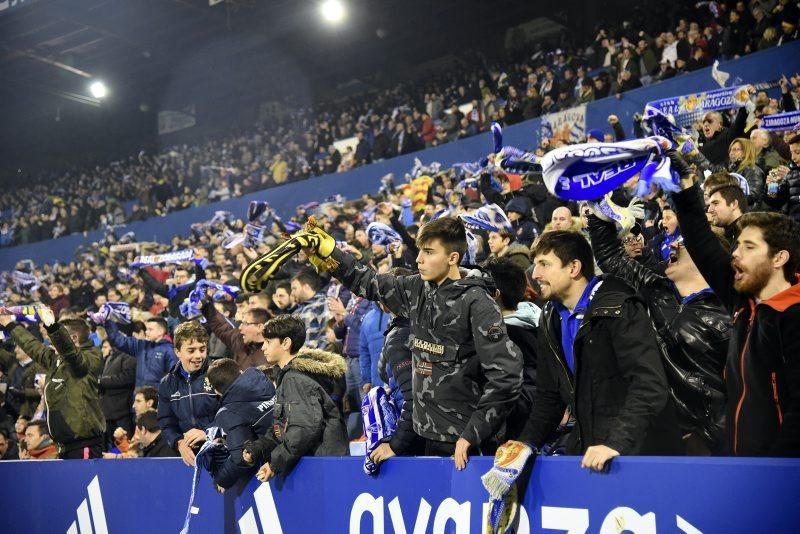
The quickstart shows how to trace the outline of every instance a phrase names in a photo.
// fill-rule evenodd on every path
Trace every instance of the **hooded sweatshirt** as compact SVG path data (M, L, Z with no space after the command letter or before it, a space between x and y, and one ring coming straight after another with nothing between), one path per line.
M541 311L538 306L530 302L520 302L516 310L504 316L509 338L521 350L523 361L523 381L519 397L507 420L506 439L517 439L530 413L536 388L536 379L537 357L536 347L537 343L537 332Z

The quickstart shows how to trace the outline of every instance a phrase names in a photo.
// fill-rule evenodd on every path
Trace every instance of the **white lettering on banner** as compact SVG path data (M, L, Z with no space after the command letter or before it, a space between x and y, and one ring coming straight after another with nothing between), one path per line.
M617 507L608 514L603 522L600 530L600 534L616 534L624 531L639 534L656 534L656 518L654 513L650 512L643 516L639 514L634 510L628 507Z
M434 519L433 534L444 534L446 524L451 520L455 525L455 534L470 534L470 515L471 505L469 501L462 504L451 498L447 498L441 504L437 510L436 515Z
M585 534L589 527L589 513L588 509L577 508L557 507L541 506L541 525L543 529L558 530L567 532L567 534Z
M444 534L444 532L453 532L457 534L469 534L471 530L471 501L461 503L451 498L446 498L438 505L433 521L432 534ZM351 509L349 521L349 534L361 534L362 517L367 513L372 516L372 534L385 534L384 497L376 497L369 493L361 493L355 500ZM393 534L407 534L406 520L404 516L399 498L395 497L387 506L390 518ZM432 508L425 499L421 497L414 523L413 534L425 534L428 530ZM516 530L517 534L530 534L528 515L524 508L520 506L519 526ZM484 504L483 518L488 510Z
M383 497L374 498L370 493L361 493L356 499L351 508L349 524L349 530L350 534L361 534L361 519L364 513L369 513L372 515L373 527L373 534L384 534Z
M425 534L429 521L432 508L426 500L422 497L419 507L414 526L413 534ZM395 534L407 534L405 523L400 505L399 498L395 497L390 503L388 507Z
M605 517L599 531L600 534L616 534L623 531L633 534L657 534L656 514L652 512L642 515L632 508L626 507L617 507L610 511ZM541 523L543 529L563 531L569 534L584 534L588 532L590 527L589 510L584 508L555 507L541 506ZM702 532L680 516L676 514L676 523L679 529L686 534L702 534Z
M573 142L579 141L584 136L586 120L585 118L586 112L586 106L582 105L577 107L543 116L541 122L541 136Z

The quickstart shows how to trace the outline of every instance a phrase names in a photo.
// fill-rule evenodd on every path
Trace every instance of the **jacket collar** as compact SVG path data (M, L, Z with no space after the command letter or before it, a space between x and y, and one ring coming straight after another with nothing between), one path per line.
M760 304L768 306L778 312L783 312L790 307L796 304L800 304L800 275L796 275L794 285L766 300L761 302Z

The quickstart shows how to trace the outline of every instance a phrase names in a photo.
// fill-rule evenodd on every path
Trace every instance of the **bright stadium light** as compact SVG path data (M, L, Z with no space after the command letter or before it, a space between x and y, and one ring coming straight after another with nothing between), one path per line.
M346 13L345 8L341 1L337 0L324 0L320 5L320 12L322 16L327 22L335 24L341 22L344 18Z
M105 97L108 93L107 88L102 81L96 81L90 84L89 89L91 94L94 98L101 99Z

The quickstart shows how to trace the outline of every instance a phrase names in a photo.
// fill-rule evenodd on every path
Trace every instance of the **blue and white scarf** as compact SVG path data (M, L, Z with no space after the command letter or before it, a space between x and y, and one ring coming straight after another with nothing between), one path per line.
M130 305L124 302L108 302L101 306L98 312L90 312L87 314L92 321L96 324L102 324L109 320L123 324L130 324L131 320L131 312Z
M255 222L261 219L263 215L269 214L269 203L265 201L258 201L254 200L249 203L247 214L248 220L250 222Z
M163 254L138 256L134 260L130 267L135 268L165 264L181 264L190 261L194 259L194 253L192 249L184 249Z
M216 290L212 298L215 302L223 301L226 295L234 299L242 292L240 288L203 279L199 281L195 287L184 301L179 307L179 312L188 320L199 319L200 323L205 323L205 317L203 316L202 309L207 300L206 294L208 289L214 289Z
M13 315L16 321L21 323L32 324L40 322L41 318L39 311L39 309L45 306L40 303L33 303L35 304L8 306L9 307L0 306L0 315Z
M788 112L780 113L762 117L761 121L760 128L770 131L800 130L800 111L792 111Z
M211 427L205 431L207 440L202 446L195 457L195 462L190 497L184 524L179 534L188 534L191 518L196 513L193 506L199 481L201 467L210 472L215 462L215 457L221 454L225 454L227 450L223 444L215 442L217 438L221 438L223 435L222 431L217 427Z
M544 183L550 192L561 199L574 201L595 200L621 186L636 175L640 176L635 195L643 197L650 193L652 184L666 191L679 191L679 176L671 170L669 159L664 155L665 147L672 143L661 137L648 138L614 143L590 143L561 147L546 154L542 160L543 175Z
M665 115L670 115L674 116L691 113L700 113L723 110L745 106L749 100L749 93L748 86L738 86L696 93L657 100L647 103L647 106L654 108Z
M20 293L25 292L32 292L36 290L41 286L41 282L35 275L21 271L15 270L12 274L12 280L15 290Z
M490 232L502 232L513 233L513 227L505 212L497 204L490 204L479 207L472 215L459 215L460 218L468 229L473 230L484 230Z
M400 412L386 392L382 387L373 387L363 399L361 408L364 431L366 438L366 453L364 463L364 472L368 475L376 475L380 468L370 458L370 454L387 438L395 433Z
M475 265L477 262L477 258L479 250L478 242L476 237L469 229L465 228L466 237L467 243L467 248L466 253L464 257L461 262L461 265Z
M383 223L377 222L372 222L367 227L367 235L370 243L383 246L388 251L391 245L402 244L402 238L398 232L391 227Z

